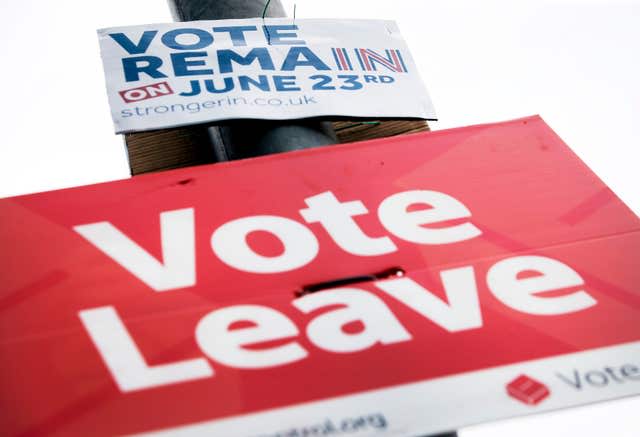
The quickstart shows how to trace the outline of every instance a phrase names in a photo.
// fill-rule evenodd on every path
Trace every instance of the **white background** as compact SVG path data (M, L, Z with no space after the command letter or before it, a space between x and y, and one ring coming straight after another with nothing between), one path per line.
M372 18L397 20L433 99L440 121L430 125L437 129L504 120L539 113L590 167L636 212L640 215L640 151L640 1L532 1L319 0L297 0L297 15L301 18ZM95 30L102 27L172 21L164 0L111 0L107 1L67 0L0 1L0 82L3 97L0 103L2 135L0 142L0 197L100 182L129 177L123 140L113 134ZM460 437L596 436L635 437L640 435L640 399L636 398L465 429ZM293 11L293 0L283 0L290 15Z

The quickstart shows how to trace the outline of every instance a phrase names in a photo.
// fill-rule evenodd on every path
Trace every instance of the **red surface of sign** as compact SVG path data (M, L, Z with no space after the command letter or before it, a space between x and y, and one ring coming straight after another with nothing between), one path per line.
M5 435L108 435L144 432L233 417L483 370L640 341L640 221L537 116L510 122L365 142L257 159L178 170L109 183L0 200L0 427ZM397 268L405 275L343 285L336 291L320 291L295 298L303 287L333 280L365 276ZM572 374L568 367L566 391L585 397L560 406L592 401L587 388L602 381L592 374ZM640 393L636 362L611 362L620 366L618 377L606 380ZM291 425L274 419L273 427L256 432L241 425L228 435L270 435ZM494 389L516 408L539 408L509 399L504 387L524 372L515 371ZM526 401L550 406L559 389L536 375L532 380L552 386L550 398ZM404 428L408 434L431 429L417 418ZM522 413L517 410L487 414L482 420ZM448 394L462 403L466 391Z

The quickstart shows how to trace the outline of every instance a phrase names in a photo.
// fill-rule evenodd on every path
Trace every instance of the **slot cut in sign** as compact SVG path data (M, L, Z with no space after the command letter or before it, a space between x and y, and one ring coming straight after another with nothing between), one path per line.
M98 31L110 105L116 133L140 131L231 119L269 119L276 120L339 116L352 117L436 119L432 103L420 79L408 49L394 22L370 20L298 20L293 25L289 19L263 19L202 21L103 29Z
M640 394L640 271L635 263L640 252L640 221L537 116L508 122L392 138L147 175L128 180L0 200L0 266L0 357L0 375L23 375L4 378L0 387L0 428L8 435L62 433L80 435L164 434L245 436L310 434L312 429L341 429L360 417L380 435L429 435L475 423Z

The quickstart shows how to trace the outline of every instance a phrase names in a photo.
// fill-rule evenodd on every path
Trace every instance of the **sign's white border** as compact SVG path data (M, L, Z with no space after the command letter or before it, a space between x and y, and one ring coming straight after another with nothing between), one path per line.
M285 435L289 430L304 429L327 420L364 416L372 414L384 415L387 426L383 429L369 429L352 435L398 436L415 435L430 435L488 421L537 413L640 394L640 375L620 382L609 378L605 385L602 378L588 382L584 375L599 373L606 374L605 367L640 366L640 341L624 344L554 357L508 365L420 382L376 390L226 419L217 420L142 434L147 437L216 435L232 437L251 437ZM551 394L537 405L528 405L507 395L506 385L520 375L525 375L543 383ZM574 371L581 377L579 388L573 385Z

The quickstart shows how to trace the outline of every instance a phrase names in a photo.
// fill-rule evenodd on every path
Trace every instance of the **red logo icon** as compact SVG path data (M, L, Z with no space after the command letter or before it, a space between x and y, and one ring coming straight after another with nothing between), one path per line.
M528 405L536 405L549 396L550 392L548 388L543 384L523 374L512 381L506 386L508 394L512 397Z
M151 98L172 94L174 93L167 81L159 83L125 90L119 91L119 93L125 102L129 103L144 100Z

